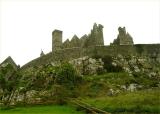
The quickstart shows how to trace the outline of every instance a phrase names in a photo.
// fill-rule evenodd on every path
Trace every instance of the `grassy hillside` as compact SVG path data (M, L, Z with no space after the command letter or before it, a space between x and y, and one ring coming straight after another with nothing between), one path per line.
M102 75L96 75L88 76L84 77L85 82L84 83L79 90L81 95L79 99L93 106L104 110L108 112L110 112L114 114L119 113L133 114L137 113L144 114L156 114L160 113L160 107L159 109L160 103L160 92L159 88L154 87L154 83L158 83L159 80L151 79L146 77L142 75L139 75L139 77L130 76L128 73L120 72L118 73L106 73ZM136 83L137 85L141 85L142 89L137 87L134 91L125 90L121 88L122 85L128 87L131 83ZM110 90L111 89L116 93L112 95L108 94ZM118 92L118 93L115 92L119 91Z
M106 96L111 88L112 89L113 89L115 93L118 92L118 93L122 93L126 91L129 91L127 90L130 86L130 84L137 84L136 90L138 91L140 90L144 90L148 89L157 88L156 86L159 82L159 80L157 79L150 78L144 75L139 75L138 77L136 76L130 75L127 73L123 72L120 72L116 73L107 73L100 75L94 75L84 76L84 80L83 85L82 83L79 90L78 90L80 95L82 96L93 97L102 96ZM125 85L126 89L123 88Z
M48 101L53 101L50 103L61 104L66 104L68 98L80 99L85 102L95 107L105 110L114 114L119 113L145 113L149 114L156 113L160 113L160 110L158 106L160 106L160 99L159 80L160 78L158 74L149 76L144 73L134 71L132 75L126 72L119 70L115 72L103 72L99 74L89 75L80 75L77 71L70 63L64 63L58 66L47 65L35 68L29 69L25 72L21 72L11 71L10 67L2 68L0 74L0 82L1 92L0 90L1 105L5 107L10 107L11 104L18 105L30 104L35 105L39 103L45 105L43 104L48 104ZM9 113L18 114L51 114L77 114L83 112L77 112L75 108L66 105L58 106L49 105L47 106L21 107L20 108L16 107L14 109L6 110L0 110L0 114L11 114Z
M107 96L92 98L82 98L81 100L101 109L105 110L109 112L127 112L144 113L160 113L160 107L159 109L160 103L160 91L158 90L142 90L144 91L139 91L131 93L129 92L123 93L116 96L111 96L113 97Z

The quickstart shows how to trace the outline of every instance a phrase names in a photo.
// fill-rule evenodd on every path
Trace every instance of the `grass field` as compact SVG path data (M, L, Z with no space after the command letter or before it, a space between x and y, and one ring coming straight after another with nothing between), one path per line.
M107 97L88 98L82 98L81 100L84 102L88 103L93 106L107 111L109 112L116 113L122 113L127 112L124 114L131 113L129 112L141 114L143 113L148 114L160 114L160 91L158 90L152 90L148 91L142 90L144 91L138 91L133 93L127 92L129 93L124 93L116 96L110 97L105 96Z
M85 114L82 112L78 111L77 112L75 108L67 105L57 106L59 105L49 105L47 106L36 106L30 107L32 106L24 107L19 107L7 110L0 110L0 114Z

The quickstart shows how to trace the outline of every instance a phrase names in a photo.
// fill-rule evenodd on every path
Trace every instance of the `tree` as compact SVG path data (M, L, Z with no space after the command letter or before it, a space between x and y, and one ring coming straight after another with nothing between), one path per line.
M79 75L77 71L71 64L67 63L63 63L55 69L55 75L56 73L55 78L55 84L63 85L69 89L73 89L77 84L78 86L78 82L79 84L81 80L82 82L82 77Z
M56 103L63 104L65 102L64 99L72 97L77 97L78 94L75 91L80 83L82 82L82 78L78 73L77 71L71 64L67 63L63 63L55 69L55 77L53 89L54 90L53 93L57 100L55 101L59 101Z
M2 96L0 100L1 100L4 106L9 107L10 104L12 99L19 84L20 75L19 72L15 70L12 66L12 65L9 64L4 67L0 67L0 88L2 91Z

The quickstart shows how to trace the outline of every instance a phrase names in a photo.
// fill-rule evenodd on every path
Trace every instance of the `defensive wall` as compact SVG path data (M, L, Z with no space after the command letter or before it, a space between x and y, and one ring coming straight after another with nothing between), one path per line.
M138 44L134 45L133 39L130 34L126 31L125 27L119 27L118 29L119 33L116 39L108 46L104 46L103 29L103 25L99 24L97 26L96 22L88 35L84 34L80 39L75 34L71 40L68 39L64 42L62 42L63 31L55 29L52 33L52 52L49 53L45 55L42 50L41 55L41 56L31 61L23 66L22 65L22 69L28 68L30 67L34 67L50 63L55 64L58 62L64 61L68 61L74 59L86 56L92 57L96 57L113 56L121 55L126 56L138 56L145 57L143 56L149 57L160 62L160 44Z
M158 61L159 63L160 61L160 44L137 44L135 45L123 45L105 46L91 46L87 48L79 48L81 47L69 48L56 50L47 54L37 58L29 62L23 66L22 65L22 69L25 69L30 67L34 67L46 64L52 63L56 63L62 61L66 61L82 57L87 56L92 57L99 56L101 57L109 55L112 56L116 56L119 54L125 56L129 55L130 56L140 56L145 57L143 56L149 57Z

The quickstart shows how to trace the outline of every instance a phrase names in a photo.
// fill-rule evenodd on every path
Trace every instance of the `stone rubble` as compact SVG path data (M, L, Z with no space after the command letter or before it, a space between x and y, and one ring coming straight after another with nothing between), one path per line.
M104 70L103 65L104 64L102 60L103 59L96 59L98 60L91 58L90 58L87 56L84 57L72 60L70 62L80 73L81 74L89 74L90 75L99 73L98 72L98 70Z

